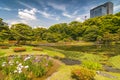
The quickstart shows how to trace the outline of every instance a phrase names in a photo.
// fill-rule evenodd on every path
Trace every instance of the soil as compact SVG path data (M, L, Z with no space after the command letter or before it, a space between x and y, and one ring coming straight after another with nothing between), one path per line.
M104 65L103 66L104 70L108 72L120 73L120 69L117 69L110 66Z
M5 74L4 76L0 70L0 80L4 80Z
M75 60L67 58L61 58L60 61L61 61L67 65L74 65L78 64L78 65L82 63L78 60Z
M106 73L102 71L98 71L100 72L97 72L97 74L105 77L113 79L117 79L117 77L116 76L112 76L111 74Z

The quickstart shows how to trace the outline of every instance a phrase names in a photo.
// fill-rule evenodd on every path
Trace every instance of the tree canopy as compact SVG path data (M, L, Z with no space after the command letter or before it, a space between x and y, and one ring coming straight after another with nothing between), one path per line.
M48 28L33 28L30 26L26 24L21 23L12 25L11 28L4 22L3 23L3 19L0 18L0 40L2 40L9 39L9 40L13 39L17 40L17 44L21 41L31 40L36 41L47 40L45 41L51 42L66 41L77 40L94 41L100 41L106 43L113 41L120 41L120 12L113 15L112 14L88 19L83 22L73 21L69 23L63 23L55 24L51 26L47 29ZM11 36L10 34L11 32Z

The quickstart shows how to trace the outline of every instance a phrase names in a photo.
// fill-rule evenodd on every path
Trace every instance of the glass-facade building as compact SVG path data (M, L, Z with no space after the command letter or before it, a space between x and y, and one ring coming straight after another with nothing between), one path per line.
M94 8L90 10L90 18L91 18L95 17L109 14L113 14L113 3L112 2L108 2L106 3L101 5Z

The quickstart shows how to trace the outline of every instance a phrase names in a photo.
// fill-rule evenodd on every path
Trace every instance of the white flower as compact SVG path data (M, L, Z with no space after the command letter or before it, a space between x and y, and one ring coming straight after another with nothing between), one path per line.
M23 70L19 70L18 73L21 73L22 71Z
M6 64L2 64L2 67L6 66L4 65Z
M23 68L22 64L20 67L21 68Z
M17 70L21 70L21 68L19 67L17 67Z
M7 62L3 62L2 65L2 67L4 67L6 63Z
M11 64L13 62L10 61L7 63Z
M24 61L25 61L31 58L30 56L29 56L25 58Z
M22 66L22 63L20 63L19 62L18 67Z
M16 64L20 63L18 62L20 61L16 61Z
M24 68L29 68L29 66L25 66Z
M17 73L17 70L15 70L14 73Z
M13 65L13 63L9 64L12 65Z

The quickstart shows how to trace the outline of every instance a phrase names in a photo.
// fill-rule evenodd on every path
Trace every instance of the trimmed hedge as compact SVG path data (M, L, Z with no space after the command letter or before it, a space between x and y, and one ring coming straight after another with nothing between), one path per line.
M7 46L0 46L1 49L9 49L9 47Z
M16 48L14 48L14 52L21 52L26 51L26 48L18 47Z

